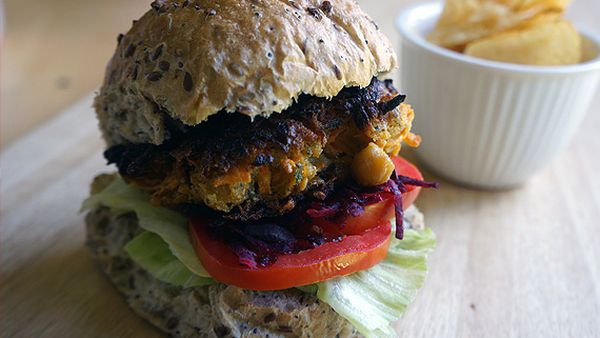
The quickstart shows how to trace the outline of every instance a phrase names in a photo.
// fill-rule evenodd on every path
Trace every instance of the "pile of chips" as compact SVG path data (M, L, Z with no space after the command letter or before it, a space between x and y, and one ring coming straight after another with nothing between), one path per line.
M428 36L428 40L440 46L480 58L511 63L535 65L562 65L579 63L582 58L581 36L570 22L564 19L562 15L570 0L446 0L444 9L432 33Z

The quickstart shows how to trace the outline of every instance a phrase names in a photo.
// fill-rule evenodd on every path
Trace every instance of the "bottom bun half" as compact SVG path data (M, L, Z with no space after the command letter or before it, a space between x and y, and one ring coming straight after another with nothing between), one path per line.
M356 329L346 320L340 316L328 305L320 301L316 297L294 289L279 291L251 291L221 284L199 287L184 288L159 281L131 260L124 249L125 244L141 231L134 213L115 215L109 208L101 207L90 212L86 217L87 238L86 243L101 268L126 299L131 308L140 316L170 335L178 337L361 337Z

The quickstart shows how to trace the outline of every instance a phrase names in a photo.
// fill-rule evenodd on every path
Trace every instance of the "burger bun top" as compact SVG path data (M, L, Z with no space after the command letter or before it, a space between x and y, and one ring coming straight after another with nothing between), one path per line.
M210 0L182 1L165 0L153 2L151 9L139 20L135 21L130 31L119 39L117 50L107 66L104 82L94 102L105 139L109 145L128 142L161 144L166 137L165 114L187 125L196 125L221 111L242 113L252 118L280 112L293 104L300 94L331 98L346 86L367 86L373 77L388 73L396 67L396 56L390 43L373 20L361 10L354 0L323 1L319 0Z

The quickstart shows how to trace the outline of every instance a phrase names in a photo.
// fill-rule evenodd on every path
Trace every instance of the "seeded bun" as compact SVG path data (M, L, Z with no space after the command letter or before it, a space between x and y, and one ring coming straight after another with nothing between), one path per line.
M321 0L299 0L293 1L271 0L165 0L153 2L151 9L124 36L120 36L117 49L107 68L104 83L95 101L95 105L103 134L109 146L127 142L161 144L167 136L165 125L168 116L187 125L197 125L220 111L241 113L251 117L266 116L283 110L293 104L296 98L303 93L320 97L333 97L345 86L367 86L373 77L388 73L396 67L396 57L390 43L370 17L361 10L354 0L325 1Z

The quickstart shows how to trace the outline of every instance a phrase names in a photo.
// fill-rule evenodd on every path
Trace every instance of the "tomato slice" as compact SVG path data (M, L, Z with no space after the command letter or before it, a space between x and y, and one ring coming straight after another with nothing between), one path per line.
M190 231L194 246L202 264L213 278L223 283L251 290L277 290L306 285L367 269L385 259L391 238L391 226L389 220L394 214L394 206L393 199L387 199L367 207L360 217L349 218L342 228L343 236L340 241L325 243L313 249L306 250L293 254L279 256L273 264L263 267L253 268L241 265L237 256L227 245L209 234L209 227L205 220L197 217L190 220ZM397 174L422 180L422 175L414 165L400 157L393 157ZM407 186L408 190L403 196L403 205L405 209L412 204L420 192L420 187Z
M203 265L213 278L223 283L251 290L278 290L315 283L320 281L370 268L385 258L391 238L391 228L389 222L384 222L360 235L352 235L344 237L341 241L326 243L314 249L302 251L296 254L279 256L274 264L264 267L254 269L240 265L238 258L225 244L210 237L207 230L207 226L198 220L192 220L191 233L197 253Z

